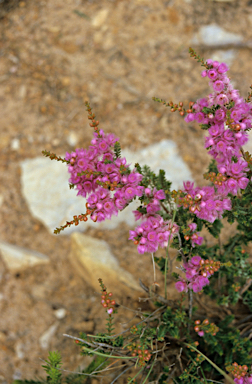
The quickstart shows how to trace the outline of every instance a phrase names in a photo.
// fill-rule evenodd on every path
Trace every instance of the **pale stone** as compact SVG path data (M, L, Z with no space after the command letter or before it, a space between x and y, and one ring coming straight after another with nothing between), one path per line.
M251 155L252 153L252 143L251 136L252 136L250 132L248 132L249 137L249 141L242 147L245 152L248 151Z
M85 281L93 287L95 291L99 291L99 284L98 279L103 278L108 282L110 291L115 290L117 294L125 295L127 289L141 291L138 283L131 274L119 266L119 262L111 252L109 246L105 241L96 239L90 236L77 233L73 233L71 236L72 244L71 251L69 255L70 260L78 273L82 276Z
M24 348L24 344L20 341L18 341L15 345L14 349L15 348L16 355L18 359L23 359L25 355L23 350Z
M39 338L39 342L42 349L49 349L51 339L55 333L59 325L59 323L58 321L51 325L48 330L44 332L42 336Z
M13 245L0 241L0 250L3 260L10 271L14 272L18 271L41 264L46 264L50 262L49 258L45 255L35 251Z
M229 32L225 30L219 26L215 24L209 24L211 25L201 26L198 31L194 36L192 40L192 44L204 44L208 46L224 45L229 44L235 44L239 43L243 41L243 37L242 36L235 33Z
M27 91L27 89L25 85L21 85L19 89L19 98L23 99L24 98L25 98Z
M13 380L20 380L22 376L22 372L18 369L17 368L14 372L14 374L12 376Z
M22 174L21 175L22 193L33 216L41 221L48 229L51 234L55 228L64 225L66 221L72 220L73 216L86 212L86 199L77 195L77 191L69 188L68 180L69 176L66 165L56 161L52 161L48 158L39 157L26 160L21 163ZM161 141L136 152L128 150L122 150L122 156L126 157L128 163L132 163L131 168L134 168L135 163L142 165L148 164L154 172L158 173L160 168L166 172L166 178L172 182L172 189L176 189L182 187L185 180L193 180L190 170L187 165L180 156L175 142L168 140ZM60 233L67 234L78 231L84 231L89 227L93 227L97 229L113 229L123 222L130 226L135 226L135 219L132 211L138 207L137 201L134 201L125 209L116 216L114 216L109 220L99 223L89 220L85 223L81 223L77 226L73 225Z
M55 315L58 320L59 318L59 320L64 318L66 315L66 309L62 308L60 308L54 311L54 315Z
M218 50L212 53L214 54L211 55L211 59L215 61L224 62L228 65L230 66L232 64L236 57L238 53L238 51L234 49L229 49L231 50Z
M92 25L97 28L101 27L101 26L105 21L107 19L108 13L109 12L108 9L103 9L99 11L94 17L92 21Z
M13 138L15 139L11 140L11 145L10 145L12 150L16 150L15 151L20 149L20 140L17 138Z
M67 137L67 142L71 147L75 147L77 144L79 139L77 134L74 132L70 132L68 136Z

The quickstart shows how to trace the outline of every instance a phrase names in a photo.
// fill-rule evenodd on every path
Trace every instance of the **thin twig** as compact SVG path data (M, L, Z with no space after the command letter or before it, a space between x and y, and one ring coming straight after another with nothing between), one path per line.
M239 293L241 295L249 288L252 283L252 279L250 277L245 284L241 289Z
M157 294L154 295L156 296L151 297L151 299L155 299L161 302L162 303L167 305L170 306L174 305L174 301L172 300L168 300L161 296ZM139 281L139 282L142 289L149 294L150 294L150 290L149 289L141 280L140 278Z
M170 213L163 203L160 201L160 204L165 211L165 212L169 214Z
M182 374L183 372L183 368L181 360L181 356L183 348L181 347L179 354L177 355L177 359L178 359L181 371Z
M172 377L176 371L177 369L176 365L168 377L167 382L168 384L169 382L169 381Z
M122 376L122 375L130 369L134 367L135 364L132 365L128 367L117 376L111 383L111 384L115 383L118 378Z

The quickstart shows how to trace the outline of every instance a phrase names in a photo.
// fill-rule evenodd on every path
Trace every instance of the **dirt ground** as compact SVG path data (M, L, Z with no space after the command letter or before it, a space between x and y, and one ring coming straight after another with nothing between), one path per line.
M194 34L201 26L214 23L229 31L243 36L244 43L238 46L193 46L203 57L210 58L216 53L234 49L236 55L229 74L245 98L252 82L251 62L252 22L252 2L240 0L229 1L195 0L166 1L162 0L52 0L16 1L8 7L8 1L0 3L0 100L1 104L0 147L0 239L9 243L41 252L50 257L50 264L32 268L18 274L11 274L0 258L0 383L11 383L14 378L30 379L44 375L40 360L47 358L48 351L41 348L39 338L52 325L57 323L57 331L51 339L49 349L60 351L63 357L64 369L72 371L87 365L89 358L78 357L78 346L62 335L66 333L78 336L79 331L95 332L104 330L104 311L100 304L99 287L96 292L81 279L69 262L70 237L50 235L42 223L33 218L21 193L20 178L20 161L40 155L42 150L46 149L59 154L72 150L71 138L73 134L78 147L88 147L93 132L89 126L84 104L85 100L89 100L103 129L120 137L122 146L135 151L165 138L174 140L178 146L180 154L189 166L196 182L200 184L208 162L202 131L194 124L186 125L182 118L169 112L167 108L152 101L153 95L168 100L189 102L209 93L208 82L200 77L201 68L197 62L189 57L188 50ZM150 261L147 256L138 255L134 245L128 242L128 226L122 225L112 231L97 231L90 229L85 233L106 240L122 266L137 278L141 277L146 284L151 284L153 279ZM132 312L118 312L117 331L125 329L124 322L131 320ZM119 301L124 305L131 308L143 307L132 293L133 300L129 297L122 297ZM60 308L66 308L66 316L60 320L55 319L55 310ZM107 286L106 276L102 276Z

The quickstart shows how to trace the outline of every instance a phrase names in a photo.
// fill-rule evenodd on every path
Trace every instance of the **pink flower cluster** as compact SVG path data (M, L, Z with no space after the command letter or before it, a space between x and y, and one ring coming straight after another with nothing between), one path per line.
M138 247L138 251L141 255L146 252L153 253L157 251L158 247L162 248L167 247L169 239L173 237L177 233L179 229L178 225L174 222L172 226L172 220L165 222L160 215L156 214L152 215L147 215L147 220L141 223L134 231L130 231L130 235L129 239L134 240Z
M144 220L134 231L130 231L130 235L129 240L133 240L136 245L138 245L138 251L141 255L146 252L153 253L157 251L159 247L163 248L168 246L169 237L171 239L179 230L178 225L174 222L172 226L172 220L164 221L162 217L158 213L161 209L160 201L166 198L165 192L161 189L160 191L155 188L144 188L144 195L148 202L145 206L147 212L144 214L138 211L133 211L136 220L140 219Z
M78 191L78 195L85 197L89 195L87 199L88 204L88 208L91 212L91 219L94 221L102 221L106 219L110 219L112 215L117 215L120 210L124 209L127 204L136 196L142 196L145 187L139 185L142 179L142 175L138 173L134 170L131 172L125 158L119 158L115 159L113 151L114 145L117 140L113 134L105 134L101 129L99 133L94 132L94 137L88 150L82 149L78 149L74 152L66 154L66 160L71 160L68 169L71 175L69 182L77 186Z
M222 214L224 210L231 210L231 200L224 195L216 193L214 187L209 186L199 187L195 188L193 182L188 181L184 183L184 192L187 193L186 197L194 203L189 206L189 210L193 213L195 213L197 217L212 223L218 218L222 218Z
M192 247L195 247L195 244L200 245L201 245L203 241L203 237L199 236L200 233L199 232L195 232L197 228L197 227L196 223L190 223L188 227L189 231L189 234L186 230L185 240L191 240Z
M198 100L193 106L192 112L187 114L185 121L188 122L195 120L201 124L208 126L209 135L205 140L205 147L209 149L209 154L216 160L219 173L225 176L225 180L219 183L216 183L217 193L212 192L203 188L192 193L192 188L190 188L190 195L195 195L199 194L199 202L195 206L195 214L199 217L209 221L214 221L216 217L220 217L224 209L230 209L230 203L228 203L226 198L229 193L236 195L239 189L245 189L249 181L245 174L248 169L248 163L242 158L241 151L241 146L245 144L248 140L248 135L246 131L252 127L252 108L250 103L245 102L243 98L239 96L239 92L233 88L229 78L226 75L228 68L226 64L211 60L207 60L208 69L202 71L202 76L210 79L209 85L215 90L208 97ZM209 199L205 196L210 192Z
M195 292L200 292L203 288L205 286L209 284L209 280L207 279L212 275L207 271L202 271L202 261L204 264L204 260L199 256L193 256L188 262L183 264L183 267L186 274L186 277L187 281L183 279L179 280L181 281L176 282L175 286L178 291L181 292L185 291L186 292L190 289L191 289Z
M252 384L252 375L248 376L246 376L239 378L234 378L234 382L237 384Z

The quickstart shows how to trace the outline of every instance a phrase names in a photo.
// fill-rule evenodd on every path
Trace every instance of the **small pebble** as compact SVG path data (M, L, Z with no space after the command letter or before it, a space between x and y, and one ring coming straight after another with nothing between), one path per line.
M54 313L57 319L63 319L66 315L66 310L64 308L60 308L56 310L55 309Z
M75 147L77 145L78 141L78 137L75 132L70 132L68 136L67 137L67 142L70 146Z
M11 149L16 151L20 149L20 140L18 138L14 138L11 142Z

